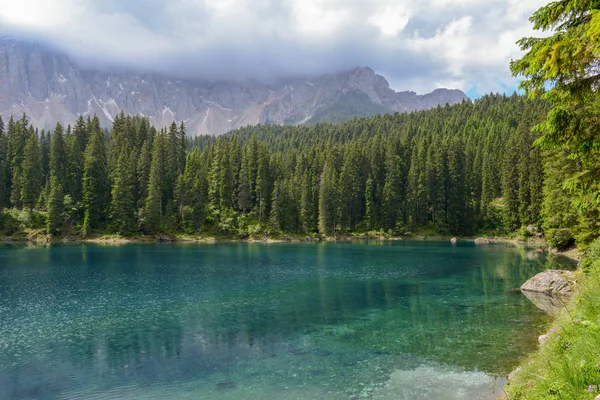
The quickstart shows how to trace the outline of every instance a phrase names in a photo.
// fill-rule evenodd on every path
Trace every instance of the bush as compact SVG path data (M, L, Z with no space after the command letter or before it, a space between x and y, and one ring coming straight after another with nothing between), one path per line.
M2 231L9 235L11 235L19 231L20 227L19 221L12 215L8 213L0 213L0 231Z
M517 232L517 234L519 237L526 238L532 237L532 235L530 231L528 230L526 226L521 226Z
M593 269L600 270L600 239L598 239L590 245L586 255L583 259L581 265L582 270L587 273L591 272Z
M558 229L551 229L546 232L546 239L549 246L558 250L563 250L573 245L575 241L573 236L570 230L565 228Z

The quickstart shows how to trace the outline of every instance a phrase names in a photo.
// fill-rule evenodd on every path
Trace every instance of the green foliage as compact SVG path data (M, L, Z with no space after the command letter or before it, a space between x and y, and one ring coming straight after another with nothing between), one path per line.
M262 237L269 234L348 235L370 231L393 235L403 235L425 229L451 235L471 235L482 229L512 232L524 225L538 224L556 213L552 203L540 200L542 194L564 190L543 168L560 157L551 152L542 152L532 144L538 136L529 129L544 118L548 104L518 96L488 95L478 100L416 113L374 116L338 124L317 124L309 126L258 126L244 128L219 137L185 138L185 127L176 125L157 131L145 117L118 115L110 132L101 130L98 119L79 120L63 135L59 125L55 132L39 135L36 168L29 167L25 150L30 128L25 118L12 123L4 141L11 146L0 146L0 159L12 160L6 170L7 205L19 209L31 200L21 186L29 181L22 176L37 170L38 186L34 204L44 209L51 190L43 179L57 178L65 194L64 232L136 234L179 233ZM594 226L594 214L579 212L572 219L565 208L558 222L547 224L548 229L570 228L575 236L583 234L582 226ZM83 157L77 155L84 146Z
M20 202L24 206L32 210L38 199L41 189L42 182L41 159L41 151L37 134L30 128L23 152L23 160L20 172L20 188L21 192L20 197Z
M59 182L57 176L53 175L50 182L50 190L47 207L48 211L47 218L47 230L49 234L56 235L60 233L65 221L63 216L64 208L64 198L63 187Z
M549 332L548 342L541 345L540 350L522 364L520 369L507 388L507 399L594 399L600 392L600 368L598 364L600 355L600 304L597 300L600 294L600 241L596 241L590 248L590 252L585 258L583 262L588 272L576 278L578 289L574 299L570 301L558 317Z
M550 229L546 232L545 236L549 246L556 249L560 250L564 250L573 245L576 242L570 229L562 228L557 229Z
M162 132L156 136L153 144L152 161L150 169L148 188L148 193L143 212L143 222L146 232L151 233L155 233L160 230L164 204L163 198L166 161L164 134Z
M521 238L525 239L533 236L529 231L526 226L522 226L518 229L517 234L519 238Z
M83 192L84 219L83 230L84 235L88 235L94 230L104 227L107 221L107 210L109 202L110 187L108 177L108 166L105 141L104 136L100 129L99 120L95 116L90 125L90 140L86 147L84 158L84 170L82 186Z
M535 128L543 134L536 142L547 148L566 152L577 163L559 177L572 205L579 212L578 223L582 228L575 234L579 243L588 243L599 235L598 216L600 212L600 159L599 123L600 111L600 74L598 68L600 57L600 5L597 0L563 0L552 2L536 11L531 18L535 29L552 33L539 38L529 37L519 41L522 50L527 52L524 57L511 63L512 72L525 78L520 85L532 97L542 96L553 105L545 120ZM558 187L555 183L552 190L557 191Z

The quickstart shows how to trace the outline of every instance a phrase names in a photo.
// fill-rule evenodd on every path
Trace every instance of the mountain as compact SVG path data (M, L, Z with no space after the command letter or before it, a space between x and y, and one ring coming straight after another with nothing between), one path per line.
M82 68L67 55L39 45L4 37L0 42L0 114L5 117L13 115L19 118L24 111L34 125L41 128L53 128L56 122L71 123L80 115L98 115L103 125L110 126L112 120L121 110L128 114L139 114L149 117L152 123L158 127L169 125L173 120L185 122L189 134L220 134L243 126L269 123L276 124L301 124L321 122L337 122L352 118L391 112L407 112L428 109L441 105L457 103L469 98L459 90L438 89L422 96L410 91L396 92L391 89L386 79L367 67L318 77L285 79L270 84L196 81L173 78L148 73L128 72L112 73Z

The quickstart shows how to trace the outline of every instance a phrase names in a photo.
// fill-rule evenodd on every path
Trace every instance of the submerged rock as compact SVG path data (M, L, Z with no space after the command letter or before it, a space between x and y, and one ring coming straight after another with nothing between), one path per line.
M549 335L547 334L543 334L538 337L538 341L540 344L544 344L548 342L549 340Z
M554 296L543 293L523 291L522 292L534 305L548 314L552 315L556 315L565 305L568 300L568 296Z

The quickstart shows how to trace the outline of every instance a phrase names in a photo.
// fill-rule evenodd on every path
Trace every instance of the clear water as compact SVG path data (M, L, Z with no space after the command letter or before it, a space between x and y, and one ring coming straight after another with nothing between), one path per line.
M85 245L36 247L0 245L0 399L407 399L492 399L498 397L503 376L513 368L520 357L535 349L537 334L549 320L522 295L511 291L548 264L543 254L506 245L475 246L469 243L423 242L398 242L341 244L151 244L110 247Z

